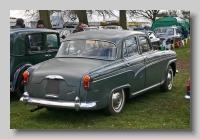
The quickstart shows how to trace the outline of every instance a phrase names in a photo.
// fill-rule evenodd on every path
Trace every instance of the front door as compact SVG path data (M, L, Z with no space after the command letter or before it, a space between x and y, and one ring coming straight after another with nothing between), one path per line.
M44 61L47 60L45 44L45 34L43 33L33 33L35 34L31 34L27 35L26 39L26 43L27 57L27 61L34 65L36 64Z
M146 74L145 83L145 88L152 87L155 85L159 85L157 84L160 83L161 79L161 56L158 52L158 50L153 50L149 40L146 36L139 36L139 46L140 44L141 53L144 59L145 63Z

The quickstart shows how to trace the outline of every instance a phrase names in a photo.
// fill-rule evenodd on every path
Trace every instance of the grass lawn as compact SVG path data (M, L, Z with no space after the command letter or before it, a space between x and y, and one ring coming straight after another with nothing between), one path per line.
M10 129L85 129L90 129L88 130L97 129L105 130L110 129L123 129L127 130L146 129L167 129L171 130L176 129L180 129L189 130L191 126L190 123L190 100L183 99L186 93L186 85L187 79L190 75L190 46L188 45L181 48L176 48L173 50L177 52L177 68L179 72L174 79L174 85L172 90L168 92L164 93L160 92L159 88L157 88L141 95L130 99L126 101L125 106L121 113L113 116L106 116L101 110L91 111L83 111L67 110L63 110L49 111L45 108L32 113L29 111L37 106L31 105L25 105L19 102L19 101L12 93L10 99Z

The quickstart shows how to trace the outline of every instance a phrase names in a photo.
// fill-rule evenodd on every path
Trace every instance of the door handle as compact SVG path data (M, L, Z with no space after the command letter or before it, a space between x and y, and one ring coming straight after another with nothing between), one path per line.
M126 63L127 66L130 66L130 63Z
M47 57L50 55L46 54L44 55Z

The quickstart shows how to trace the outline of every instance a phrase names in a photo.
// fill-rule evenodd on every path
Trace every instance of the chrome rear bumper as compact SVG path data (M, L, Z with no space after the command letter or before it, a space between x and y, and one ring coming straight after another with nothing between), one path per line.
M28 92L24 92L23 96L21 97L19 101L24 103L27 104L29 103L30 104L44 106L52 107L63 108L67 108L74 109L78 111L80 109L86 110L90 109L94 109L96 106L96 102L84 103L80 103L80 101L79 97L76 97L74 102L70 102L58 100L49 100L41 98L37 98L29 97L29 96Z

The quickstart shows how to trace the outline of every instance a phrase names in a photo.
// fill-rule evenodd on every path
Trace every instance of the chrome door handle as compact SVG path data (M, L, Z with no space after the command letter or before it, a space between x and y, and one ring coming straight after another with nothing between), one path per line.
M44 55L47 57L50 55L46 54Z

